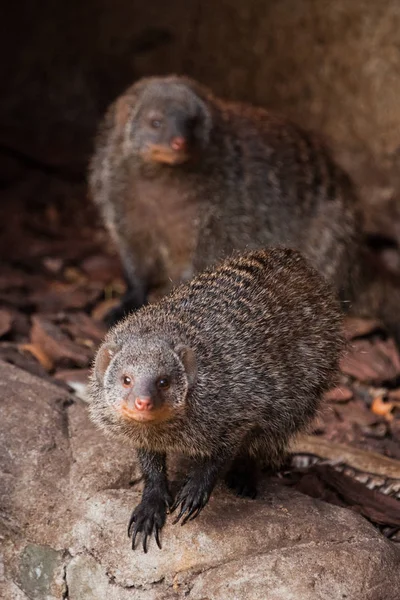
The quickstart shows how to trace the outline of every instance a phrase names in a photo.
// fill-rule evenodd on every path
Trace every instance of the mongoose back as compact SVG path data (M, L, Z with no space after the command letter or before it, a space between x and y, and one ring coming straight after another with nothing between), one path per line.
M299 249L334 287L346 308L351 305L354 312L381 317L400 340L400 287L395 291L392 282L382 282L383 276L379 269L371 270L361 251L360 214L355 193L348 177L334 161L320 139L283 117L265 110L222 101L201 85L186 77L168 76L141 79L127 90L109 109L101 126L90 170L90 190L119 249L128 283L128 292L120 308L112 315L116 319L128 309L134 309L145 303L150 293L152 299L169 291L174 286L234 251L279 245Z
M197 516L207 502L219 475L229 467L226 482L242 495L255 496L257 460L275 468L283 461L289 440L309 423L316 412L323 392L333 383L342 347L340 308L331 288L297 251L289 249L254 250L228 259L214 269L207 270L156 303L147 305L127 317L110 330L96 357L91 379L90 414L95 423L110 435L129 439L137 449L145 484L142 500L133 513L129 526L133 548L138 534L143 534L143 546L146 552L148 538L154 533L159 546L159 531L165 523L167 508L171 503L166 470L166 452L174 450L196 458L195 466L175 500L174 507L180 506L179 519L186 521Z

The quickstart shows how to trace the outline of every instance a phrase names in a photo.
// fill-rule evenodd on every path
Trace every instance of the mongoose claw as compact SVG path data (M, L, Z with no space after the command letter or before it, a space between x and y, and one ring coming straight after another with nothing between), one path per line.
M161 550L160 532L165 523L167 507L169 503L169 498L165 498L157 495L158 496L151 496L143 500L133 511L128 524L128 536L132 538L132 549L135 550L137 537L142 533L142 541L143 551L147 554L148 546L148 542L153 533L157 545Z
M173 505L170 510L171 513L175 511L180 504L180 512L172 524L177 524L182 518L181 525L182 525L191 520L195 519L206 505L209 499L211 492L192 480L189 480L182 488L178 494Z

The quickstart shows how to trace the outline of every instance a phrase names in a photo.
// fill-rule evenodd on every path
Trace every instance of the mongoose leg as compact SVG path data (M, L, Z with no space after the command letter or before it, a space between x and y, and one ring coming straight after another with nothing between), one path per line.
M138 309L147 303L147 286L138 280L133 283L126 270L125 271L124 277L127 287L126 291L121 298L119 304L107 313L104 320L109 327L114 325L130 313Z
M150 452L139 448L138 453L138 457L144 478L145 484L141 502L134 510L131 516L128 527L128 536L132 538L132 549L135 549L136 538L140 532L143 538L143 549L146 554L148 541L153 532L157 545L161 549L159 534L165 523L167 509L170 505L172 501L168 487L168 483L166 469L166 455L162 453Z
M238 495L244 497L255 498L257 494L257 478L258 472L256 460L248 455L241 454L235 458L225 477L225 481L228 487Z
M141 302L138 301L138 295L136 291L127 289L129 290L121 297L120 303L106 314L105 319L106 325L110 327L114 325L125 317L130 313L136 310L142 306L146 303L145 301Z
M177 524L182 518L181 525L184 525L187 521L195 519L207 504L221 470L226 461L226 457L213 457L203 458L199 461L178 493L171 509L171 513L176 510L180 505L180 511L177 517L173 523Z

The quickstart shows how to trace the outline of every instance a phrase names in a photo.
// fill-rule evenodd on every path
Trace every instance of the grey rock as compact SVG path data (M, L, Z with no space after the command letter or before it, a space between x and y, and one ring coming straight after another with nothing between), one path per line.
M30 600L28 596L21 590L11 581L5 582L0 582L0 597L9 600Z
M37 536L42 544L53 538L52 530L66 526L67 510L68 482L71 456L69 447L67 413L64 406L70 402L70 397L60 388L6 363L0 361L0 420L1 424L0 437L1 468L0 503L7 517L7 523L18 531L33 538Z
M68 600L97 600L109 598L111 600L160 600L157 589L145 592L131 588L122 588L116 585L112 577L107 576L105 569L92 557L88 555L77 555L70 563L67 568L66 579L68 590Z
M204 600L209 597L215 600L252 600L256 598L265 598L264 593L268 593L268 600L307 600L311 599L326 600L360 599L367 600L396 599L396 582L392 588L386 581L376 582L375 578L376 570L382 569L379 552L370 558L371 539L354 538L341 541L330 539L322 543L308 542L258 555L245 557L201 574L194 578L194 583L190 595L191 600Z
M237 499L220 484L200 518L182 527L168 522L162 533L162 551L152 542L147 556L140 550L132 552L127 534L127 523L132 509L140 499L141 485L130 485L137 475L132 448L107 439L90 424L85 404L74 401L63 390L12 366L0 362L0 418L2 425L0 440L2 507L1 517L2 557L0 564L0 596L6 600L167 600L189 598L196 600L343 600L396 600L400 586L400 551L364 519L354 513L310 498L264 479L257 500ZM179 460L171 463L172 479L180 472Z
M30 598L34 600L51 600L54 598L60 598L66 591L66 587L64 579L64 553L59 551L58 552L49 547L28 544L20 554L19 569L17 580L20 587L26 594Z

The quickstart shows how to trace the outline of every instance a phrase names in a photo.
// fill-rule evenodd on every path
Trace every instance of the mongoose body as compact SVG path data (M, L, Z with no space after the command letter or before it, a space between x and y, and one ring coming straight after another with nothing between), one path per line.
M214 97L209 90L188 78L172 77L140 79L110 107L101 126L90 170L90 190L120 252L129 287L127 299L128 308L136 308L146 302L149 293L163 295L178 283L186 280L233 251L280 245L299 249L347 301L354 278L353 269L358 240L358 222L357 203L349 178L335 163L321 141L284 117L244 105L225 102Z
M145 550L148 536L154 531L158 542L158 532L165 522L167 506L170 501L165 463L166 453L171 450L195 457L196 463L174 504L182 507L178 519L196 516L207 502L218 476L231 464L226 480L242 494L255 495L255 461L260 460L274 468L283 461L289 440L309 423L317 411L323 392L331 385L336 372L342 346L340 309L330 287L298 252L286 248L255 251L227 259L218 267L206 271L175 290L168 296L135 312L110 330L97 355L92 376L90 409L91 417L107 434L129 439L137 449L145 483L142 501L132 515L133 545L137 534L142 533Z

